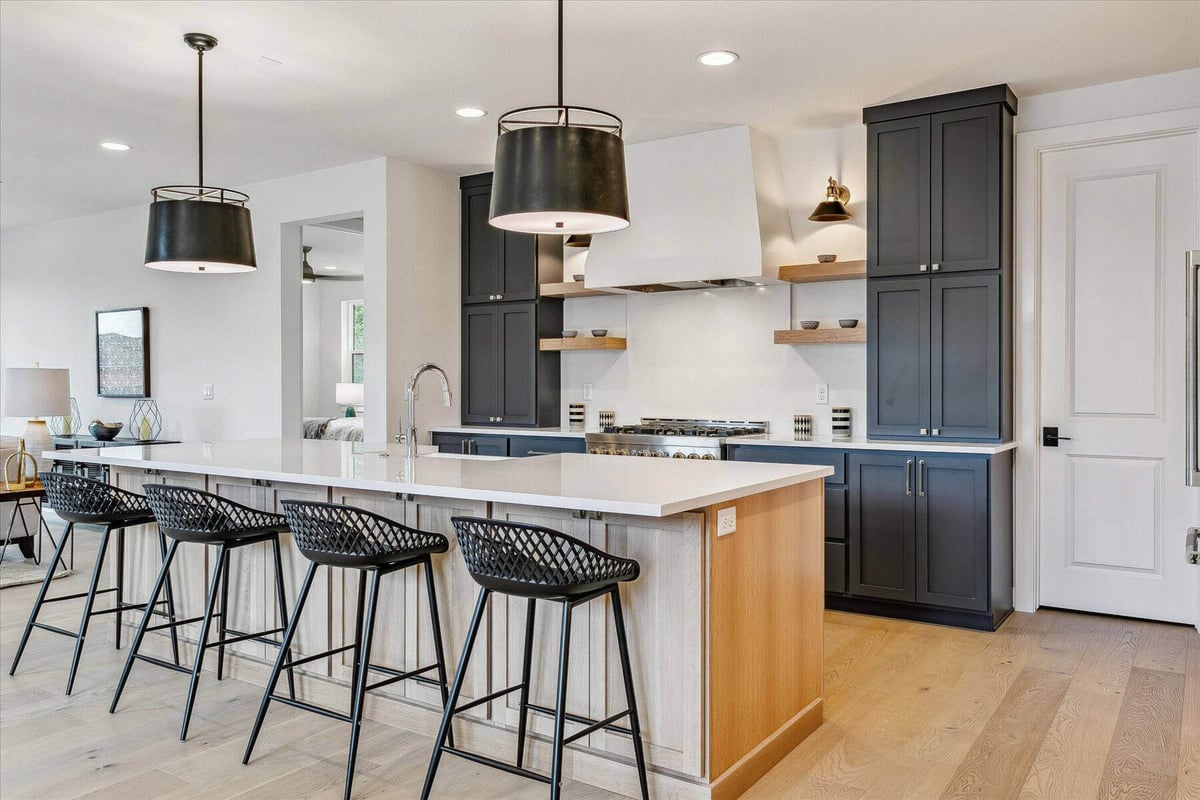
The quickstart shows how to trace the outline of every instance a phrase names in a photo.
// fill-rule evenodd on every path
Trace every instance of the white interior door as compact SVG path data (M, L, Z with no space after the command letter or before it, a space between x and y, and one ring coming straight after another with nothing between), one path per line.
M1042 426L1057 426L1062 437L1058 447L1042 446L1040 477L1040 604L1176 622L1197 622L1197 570L1185 563L1182 547L1188 527L1200 523L1197 490L1185 486L1184 408L1186 251L1200 245L1197 132L1193 127L1132 136L1115 136L1041 154L1038 241L1041 265L1040 417Z

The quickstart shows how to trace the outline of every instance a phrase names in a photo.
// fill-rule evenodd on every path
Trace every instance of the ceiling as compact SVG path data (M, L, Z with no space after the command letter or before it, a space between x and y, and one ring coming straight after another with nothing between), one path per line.
M363 272L363 234L350 232L323 225L303 225L302 230L302 243L313 248L308 255L308 259L316 274L334 276L361 276ZM300 261L296 268L300 270Z
M554 101L555 9L547 0L461 0L457 2L88 2L4 0L0 13L0 226L7 227L148 202L151 186L195 180L195 56L180 36L194 30L217 35L221 45L206 58L206 178L208 184L231 186L388 155L462 174L490 167L497 115L510 108ZM625 119L627 140L635 142L744 122L775 134L852 124L864 105L1006 82L1024 96L1200 66L1200 2L909 2L799 2L667 0L572 0L566 4L566 101L610 110ZM736 50L743 58L730 68L699 66L696 54L714 48ZM489 110L483 119L458 119L453 110L469 104ZM98 148L99 141L124 141L134 149L118 154Z

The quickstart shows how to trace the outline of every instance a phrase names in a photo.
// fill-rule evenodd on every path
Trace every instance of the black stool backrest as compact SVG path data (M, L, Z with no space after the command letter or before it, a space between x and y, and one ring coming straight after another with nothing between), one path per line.
M346 505L296 500L285 500L281 503L296 545L306 556L323 563L350 563L345 559L375 559L380 562L393 561L408 555L445 552L450 547L446 536L417 530L375 513Z
M182 486L159 484L144 484L146 497L163 532L176 538L199 540L233 538L253 532L276 530L286 530L286 522L281 515L271 514L248 507L211 493Z
M38 474L45 490L48 505L67 521L100 523L150 516L150 509L144 497L118 488L105 482L67 473L46 471Z
M498 591L542 597L578 594L618 582L636 579L641 571L637 561L615 556L557 531L539 526L472 517L453 517L452 521L468 569L478 583Z

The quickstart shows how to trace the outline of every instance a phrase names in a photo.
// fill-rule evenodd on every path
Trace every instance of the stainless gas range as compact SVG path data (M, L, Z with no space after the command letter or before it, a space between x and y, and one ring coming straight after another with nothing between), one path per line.
M720 460L723 456L723 445L728 438L734 436L765 435L770 428L767 422L649 418L642 418L639 425L614 426L606 427L602 433L588 433L585 437L588 452L592 454Z

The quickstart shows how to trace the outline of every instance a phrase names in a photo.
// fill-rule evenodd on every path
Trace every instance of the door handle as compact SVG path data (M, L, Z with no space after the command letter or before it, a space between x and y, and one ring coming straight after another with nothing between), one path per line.
M1189 564L1200 565L1200 528L1195 527L1189 529L1187 536L1185 548L1185 558Z
M906 496L912 496L912 473L913 459L906 459L906 482L905 486Z
M925 460L921 459L918 463L917 473L918 483L918 496L925 497L924 480Z
M1043 446L1048 447L1057 447L1059 441L1065 440L1070 441L1071 437L1058 435L1059 428L1055 426L1043 426L1042 441Z

